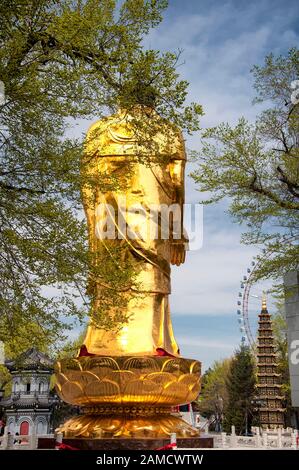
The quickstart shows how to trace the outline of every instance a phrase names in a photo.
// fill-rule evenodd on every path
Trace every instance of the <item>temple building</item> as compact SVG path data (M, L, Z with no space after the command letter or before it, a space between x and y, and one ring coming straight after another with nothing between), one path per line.
M0 404L5 409L6 421L8 427L8 431L14 434L18 432L20 435L39 434L48 434L50 430L51 405L50 388L50 379L53 372L53 362L49 357L33 348L31 348L15 360L9 360L5 361L5 365L9 370L12 376L12 391L10 396L1 400Z
M281 391L281 376L278 372L278 366L275 350L272 323L271 316L268 312L265 295L263 298L261 313L259 315L259 324L257 342L257 390L258 388L257 400L259 403L259 423L262 428L275 428L284 426L284 414L283 401L284 397Z

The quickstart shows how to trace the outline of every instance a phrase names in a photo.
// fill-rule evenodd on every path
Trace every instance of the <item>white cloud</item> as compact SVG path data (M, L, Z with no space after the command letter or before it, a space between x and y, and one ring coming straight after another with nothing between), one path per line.
M175 10L171 10L172 16L168 19L166 11L166 19L158 29L152 31L145 44L162 50L183 50L181 60L183 64L178 70L190 83L190 90L189 99L199 101L203 106L206 114L202 121L203 126L214 125L222 121L235 122L239 116L244 115L253 120L259 108L251 106L253 96L252 81L250 70L254 64L263 62L265 55L272 51L279 54L298 43L298 34L290 27L294 14L294 9L275 5L268 1L242 3L238 2L215 2L208 6L206 2L191 2L194 8L192 13L186 13L182 2L175 2Z

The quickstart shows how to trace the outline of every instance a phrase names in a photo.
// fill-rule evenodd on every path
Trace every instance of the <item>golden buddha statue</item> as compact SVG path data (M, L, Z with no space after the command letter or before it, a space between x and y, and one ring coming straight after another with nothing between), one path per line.
M186 158L184 142L181 132L161 119L153 109L137 106L131 111L120 109L116 114L98 121L90 127L87 136L85 153L82 162L82 195L88 226L90 252L96 253L102 250L109 250L109 246L121 244L130 258L137 273L135 282L130 288L127 305L124 307L127 320L117 332L99 328L91 321L84 342L85 354L121 356L128 355L162 355L179 356L179 349L174 337L169 307L170 281L170 264L179 265L185 261L186 240L183 227L184 173ZM147 145L148 137L140 138L134 130L134 121L154 120L158 125L151 138L151 145ZM97 278L93 283L93 299L92 310L101 309L100 297L96 294L107 287ZM101 179L105 175L110 175L117 182L116 189L109 188L101 191ZM99 227L107 226L107 217L114 230L114 239L110 240L99 234ZM109 212L118 213L121 203L125 206L123 211L124 223L121 227L118 219ZM172 213L167 210L175 205L179 220L174 221ZM169 230L169 236L162 236L164 222ZM94 187L84 182L88 177L95 181ZM153 221L153 208L157 208L157 218ZM132 238L124 226L135 233ZM161 209L166 207L166 221ZM99 211L99 205L105 208ZM157 236L152 236L153 229ZM152 225L149 231L149 220Z
M85 340L78 357L59 360L55 367L56 391L63 400L81 408L81 414L71 418L57 429L67 438L76 439L79 447L81 438L97 440L94 448L101 449L107 444L100 441L109 437L113 449L119 448L120 442L124 437L123 448L127 448L129 437L138 445L138 440L146 438L146 448L156 448L156 438L167 439L173 433L182 438L195 438L194 446L199 447L198 431L173 412L173 407L194 401L200 390L200 362L179 357L179 349L174 337L169 308L170 280L170 264L179 265L184 262L187 241L183 229L184 175L186 156L182 135L175 127L161 119L153 109L135 105L132 111L120 110L114 115L96 122L88 131L85 151L81 166L83 202L88 224L91 271L88 289L92 299L90 321ZM100 263L108 263L112 260L117 268L123 259L129 260L133 270L128 285L124 287L121 282L106 282ZM111 329L95 321L98 312L114 319L118 309L122 310L124 321L116 328ZM119 304L102 302L103 294L119 292L124 289L126 301Z

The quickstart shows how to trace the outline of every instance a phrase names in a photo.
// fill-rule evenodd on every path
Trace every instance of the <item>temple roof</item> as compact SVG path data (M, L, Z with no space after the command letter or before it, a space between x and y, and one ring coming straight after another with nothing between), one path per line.
M15 359L11 360L6 360L5 365L10 371L25 370L46 370L50 371L53 369L53 365L54 361L45 354L39 351L35 348L30 348Z
M51 400L48 395L44 396L35 394L26 395L22 394L14 395L6 398L1 401L1 405L5 408L10 408L13 410L25 408L36 409L41 409L49 408Z

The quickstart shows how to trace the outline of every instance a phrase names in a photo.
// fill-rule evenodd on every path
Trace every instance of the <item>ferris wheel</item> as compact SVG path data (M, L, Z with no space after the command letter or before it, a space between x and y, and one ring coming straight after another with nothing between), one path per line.
M250 318L250 298L262 300L262 295L269 292L269 290L264 288L257 293L253 293L252 291L255 286L256 282L254 277L255 271L259 268L262 258L257 260L252 260L250 265L251 266L247 268L246 273L240 283L240 290L238 294L237 309L237 313L239 329L241 334L241 340L242 344L247 345L254 349L255 345L255 337L256 335L253 326L254 319L257 320L257 317L259 306L255 306L254 318Z
M243 292L241 290L238 294L238 299L237 304L238 308L237 311L239 327L241 334L242 334L241 339L242 344L248 343L253 348L255 343L252 330L250 325L248 311L248 303L250 291L252 284L250 277L252 277L252 270L249 268L247 268L247 274L243 276L243 278L240 284L240 289L244 289ZM251 266L255 267L255 261L251 261Z
M257 321L260 305L255 307L254 319L250 317L250 305L249 300L253 297L262 300L262 293L269 293L271 290L269 284L267 288L263 287L258 294L253 294L252 289L257 286L254 274L265 260L271 258L276 251L272 249L263 249L260 255L259 255L251 261L250 265L247 269L245 274L240 282L240 290L238 294L237 307L237 313L239 329L241 334L241 340L242 344L246 344L253 349L255 348L255 340L256 332L253 327L253 320ZM296 237L284 237L284 243L289 243L298 238Z

